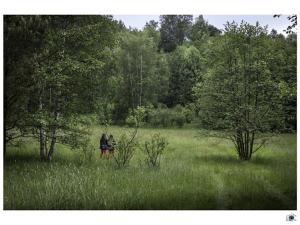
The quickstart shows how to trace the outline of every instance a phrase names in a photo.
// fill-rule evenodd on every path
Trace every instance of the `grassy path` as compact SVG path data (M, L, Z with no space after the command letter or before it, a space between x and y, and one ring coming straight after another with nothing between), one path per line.
M213 183L215 184L216 194L216 202L217 206L216 209L220 209L222 210L227 208L226 205L225 190L224 185L224 181L223 183L221 175L219 175L215 173L214 172L212 176L213 178Z

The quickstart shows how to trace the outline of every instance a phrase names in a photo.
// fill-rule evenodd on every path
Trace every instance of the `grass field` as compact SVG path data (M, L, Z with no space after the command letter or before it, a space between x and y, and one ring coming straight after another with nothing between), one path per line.
M296 209L296 134L285 134L275 137L262 149L255 154L250 162L242 162L238 160L231 143L223 140L198 136L198 131L190 128L182 129L139 129L138 140L142 142L156 132L160 132L169 142L168 148L162 159L160 169L151 169L145 164L143 152L137 150L129 166L124 169L116 169L113 160L100 159L98 151L94 152L92 162L84 161L80 152L72 151L65 147L58 145L52 163L39 163L39 152L37 143L28 142L20 147L8 147L5 161L4 174L4 209L211 209ZM98 139L104 128L94 127L92 137L94 145L98 147ZM109 131L117 136L127 129L113 126Z

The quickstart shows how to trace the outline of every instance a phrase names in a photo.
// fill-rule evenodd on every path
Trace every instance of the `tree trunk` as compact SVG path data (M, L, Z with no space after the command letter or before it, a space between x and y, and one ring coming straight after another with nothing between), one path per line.
M55 148L56 140L57 124L56 124L59 114L59 106L58 99L61 93L59 90L57 94L54 87L52 91L52 87L50 86L49 92L50 91L49 95L50 99L49 100L50 104L50 108L52 104L52 100L55 104L54 108L55 107L53 112L50 113L50 117L53 116L54 118L54 124L51 125L51 141L49 150L47 154L47 161L51 161ZM65 51L64 51L66 39L66 32L65 30L67 25L67 21L65 20L64 19L63 30L64 30L62 34L63 34L63 38L62 43L63 41L62 54L62 58L66 57L65 56ZM57 86L61 86L59 85L60 83L58 79L58 83Z
M251 159L253 151L254 141L255 136L255 132L253 131L251 136L250 143L250 159Z
M56 141L56 127L54 127L52 131L51 138L51 142L49 151L47 155L47 161L51 161L52 157L52 156L54 152Z
M140 93L139 106L143 105L142 104L142 94L143 88L142 87L143 79L142 62L143 62L142 59L142 55L141 53L141 57L140 60L141 58L140 73Z
M41 161L44 161L46 159L45 146L46 142L45 137L45 131L43 127L43 124L41 124L39 128L39 134L40 150L40 157ZM39 109L42 110L43 108L42 99L40 95L39 102Z
M134 100L133 85L133 80L131 72L130 62L129 53L127 55L128 67L128 71L130 83L131 98L131 102L132 110L135 108L134 105Z
M57 129L57 125L56 123L58 119L59 115L59 106L58 99L56 99L54 100L55 104L55 108L54 112L52 112L50 116L53 116L54 118L54 124L51 125L51 141L49 151L47 154L47 161L51 161L53 153L54 153L56 141L57 136L56 135ZM59 96L60 94L60 90L58 94ZM52 96L51 97L52 99Z
M40 130L39 134L40 150L40 157L41 161L44 161L46 159L45 148L45 132L42 126L40 126L39 130Z
M236 132L236 136L235 138L236 142L235 146L239 157L240 159L246 161L251 159L253 151L254 139L254 132L250 133L248 130L244 131L239 130Z
M47 161L51 161L53 153L54 153L57 135L56 133L57 131L57 125L55 124L53 124L51 131L51 141L49 151L47 154ZM56 122L59 116L59 114L57 110L57 104L56 107L56 111L54 113L54 121Z

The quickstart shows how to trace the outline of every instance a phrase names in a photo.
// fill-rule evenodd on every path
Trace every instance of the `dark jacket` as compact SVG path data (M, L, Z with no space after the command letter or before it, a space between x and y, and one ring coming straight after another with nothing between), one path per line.
M108 141L106 137L103 135L102 136L100 140L100 149L107 149L108 145Z

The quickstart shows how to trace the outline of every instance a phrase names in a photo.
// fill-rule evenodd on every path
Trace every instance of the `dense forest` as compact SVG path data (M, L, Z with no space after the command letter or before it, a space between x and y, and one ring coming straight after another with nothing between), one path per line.
M272 132L296 132L296 61L297 35L293 33L283 35L274 30L269 30L259 24L251 25L246 22L240 23L228 22L222 31L205 21L201 15L194 19L192 15L161 15L159 21L149 21L142 30L126 28L122 22L116 20L111 16L4 16L4 70L5 144L11 144L20 137L36 138L39 143L41 160L51 160L57 142L76 148L86 144L89 132L87 116L93 116L97 124L136 126L137 115L142 114L138 125L153 127L181 127L189 123L199 128L216 131L223 131L224 137L229 139L234 143L240 158L247 161L260 146L259 142L254 148L256 138L261 134Z

